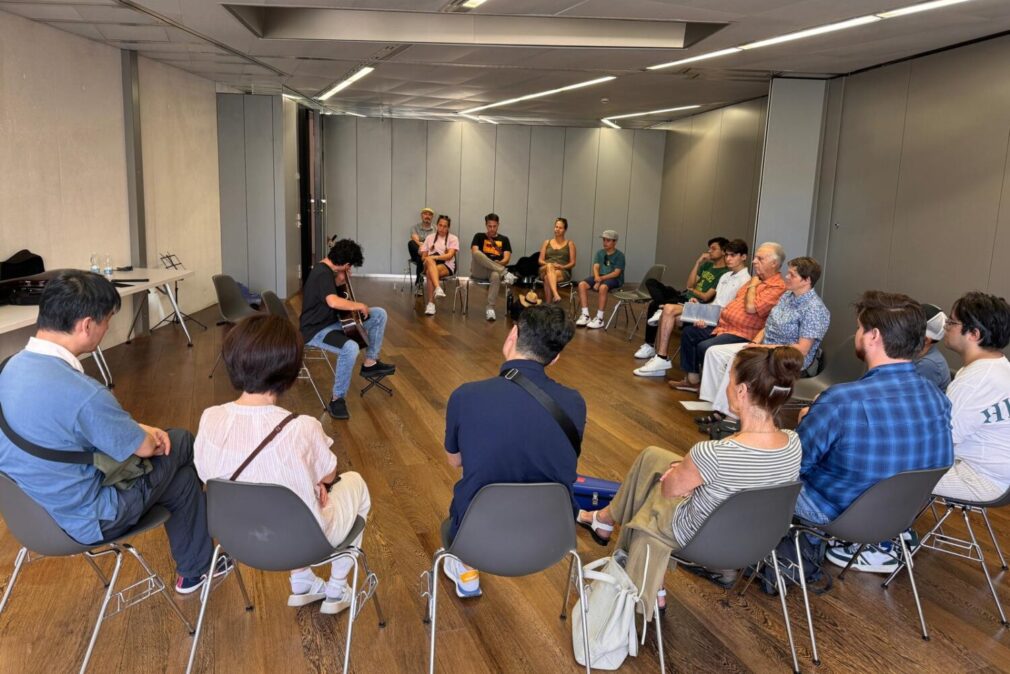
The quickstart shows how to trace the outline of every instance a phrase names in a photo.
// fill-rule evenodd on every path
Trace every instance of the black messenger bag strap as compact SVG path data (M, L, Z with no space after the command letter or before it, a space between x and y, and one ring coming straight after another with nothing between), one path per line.
M575 424L559 405L545 392L517 369L513 368L499 375L517 384L528 393L550 413L566 434L577 457L581 455L581 439Z
M299 416L295 413L291 413L281 421L261 442L247 457L230 477L229 481L235 481L256 456L282 431L287 424Z

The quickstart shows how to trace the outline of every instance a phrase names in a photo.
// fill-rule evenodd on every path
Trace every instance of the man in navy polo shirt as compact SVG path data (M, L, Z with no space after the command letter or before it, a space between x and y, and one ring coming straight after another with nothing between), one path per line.
M576 477L577 455L566 433L552 415L520 385L499 376L482 381L463 384L452 393L447 404L445 444L449 465L463 468L462 478L456 483L449 518L442 524L450 540L454 537L470 502L481 488L491 483L533 483L554 482L566 485L571 490ZM541 305L524 309L506 339L502 351L506 360L500 368L501 373L515 368L557 403L575 425L581 439L586 423L586 403L577 391L558 384L546 375L545 368L554 363L574 334L574 325L558 305ZM442 568L455 585L458 597L472 597L481 595L478 572L449 557ZM579 510L572 497L573 514Z

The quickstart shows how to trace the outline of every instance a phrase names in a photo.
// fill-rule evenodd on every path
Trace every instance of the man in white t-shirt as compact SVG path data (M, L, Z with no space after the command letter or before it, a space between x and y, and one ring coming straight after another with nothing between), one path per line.
M1010 342L1010 305L1002 298L979 292L969 292L956 301L945 325L944 344L961 356L964 364L948 387L946 393L952 404L952 429L955 463L934 488L934 494L972 501L985 501L997 498L1010 487L1010 363L1002 351Z

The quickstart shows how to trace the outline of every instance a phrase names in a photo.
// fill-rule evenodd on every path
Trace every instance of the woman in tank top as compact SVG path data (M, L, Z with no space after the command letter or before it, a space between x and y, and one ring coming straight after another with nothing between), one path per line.
M570 281L571 271L576 263L576 248L574 242L566 239L565 236L568 226L567 218L559 217L554 224L554 237L545 241L542 245L539 258L540 270L540 275L544 283L546 303L557 302L561 299L558 288L558 283Z

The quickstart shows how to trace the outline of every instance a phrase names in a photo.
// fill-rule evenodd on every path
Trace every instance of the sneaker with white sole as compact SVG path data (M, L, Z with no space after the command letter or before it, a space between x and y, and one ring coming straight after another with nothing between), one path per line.
M479 572L465 565L461 562L453 558L447 558L443 565L443 570L446 576L454 583L457 596L461 598L468 598L481 596L482 592L479 585Z
M307 591L299 593L292 592L289 596L287 603L288 607L300 607L308 605L326 598L326 581L316 576L311 585Z
M351 602L351 589L346 582L337 583L327 582L325 589L325 598L320 608L320 613L330 615L334 615L339 613L349 607Z
M435 315L436 311L435 305L432 301L426 304L425 315Z
M663 311L660 307L647 321L648 325L653 326L658 326L661 320Z
M599 329L604 327L604 320L598 317L596 317L590 320L586 326L589 329Z
M496 313L494 309L487 309L486 312L486 320L491 321L495 321L496 319Z
M672 368L672 362L668 359L657 355L653 357L642 366L632 371L636 376L645 377L664 377L668 369Z
M893 544L890 540L876 545L867 545L850 568L851 570L874 573L891 574L899 565L897 556L892 553ZM829 547L826 552L826 558L834 564L844 568L859 548L859 544L848 544L843 546Z
M207 574L195 577L186 577L178 576L175 588L176 592L183 595L192 593L200 589L207 578ZM224 553L218 557L213 575L215 579L230 572L234 566L233 560Z
M634 353L634 358L639 359L649 359L656 355L656 350L654 346L649 344L644 344Z
M502 277L502 281L507 285L514 285L517 280L517 278L514 274L510 272L506 272Z
M434 296L436 298L442 298L446 297L446 294L441 286L440 286L435 289Z
M576 320L575 325L578 327L585 327L590 321L590 317L586 314L580 314L579 318Z

